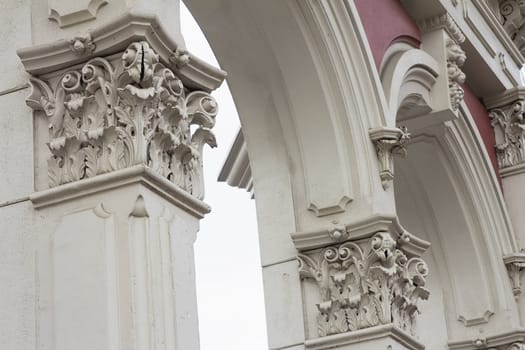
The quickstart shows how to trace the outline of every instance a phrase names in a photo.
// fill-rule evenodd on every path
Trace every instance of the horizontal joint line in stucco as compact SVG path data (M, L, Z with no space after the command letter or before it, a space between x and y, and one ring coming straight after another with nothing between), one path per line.
M24 89L29 88L29 84L25 83L25 84L20 85L7 89L0 91L0 96L6 95L11 93L19 91Z
M29 196L25 196L27 197L24 197L16 199L3 202L0 203L0 208L19 203L26 201L29 201Z

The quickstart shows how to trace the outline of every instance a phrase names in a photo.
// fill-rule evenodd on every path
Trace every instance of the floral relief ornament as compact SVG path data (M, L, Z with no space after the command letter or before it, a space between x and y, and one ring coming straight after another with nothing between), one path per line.
M95 51L96 46L92 39L91 33L81 36L77 36L69 40L70 49L77 55L81 56L85 54L90 55Z
M461 85L465 82L466 76L461 69L466 60L466 55L462 48L453 39L447 39L446 43L447 55L447 71L448 75L450 100L453 110L457 110L464 96L464 91Z
M524 118L525 112L525 101L520 99L513 102L503 107L492 109L489 114L489 118L494 129L496 141L495 145L498 162L500 169L516 165L525 161L524 136L525 138L525 122Z
M34 109L44 111L49 121L49 147L51 155L48 161L49 185L52 187L139 164L145 164L158 174L201 200L204 195L204 189L202 169L202 151L205 144L215 147L216 141L211 129L214 125L218 109L217 102L205 91L189 91L172 71L159 61L159 57L146 41L131 43L118 62L112 63L101 57L91 59L79 69L66 72L61 76L54 91L47 82L34 77L30 78L33 90L26 103Z
M388 232L378 232L366 243L369 247L367 254L357 243L347 242L340 245L327 247L319 253L298 255L300 275L302 279L315 281L319 289L320 301L317 305L318 310L317 323L319 337L391 323L414 335L416 319L419 310L417 304L420 299L427 299L430 293L424 287L428 269L426 263L419 257L408 258L401 250L396 249L397 243Z

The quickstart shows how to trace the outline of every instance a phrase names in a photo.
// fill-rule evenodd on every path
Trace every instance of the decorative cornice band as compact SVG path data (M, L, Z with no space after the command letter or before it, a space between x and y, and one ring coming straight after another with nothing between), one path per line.
M465 37L460 28L459 27L448 13L444 13L439 15L422 20L417 22L422 32L428 32L433 31L437 29L444 29L449 35L449 36L459 44L463 43L465 41Z
M33 75L40 75L60 70L84 62L88 58L96 56L108 56L123 51L133 42L143 40L147 41L159 56L161 62L174 71L180 78L187 88L202 90L209 92L216 89L222 82L226 76L225 72L206 63L190 53L185 53L188 57L186 64L180 64L180 60L170 59L179 47L164 30L155 16L136 15L128 13L108 24L94 29L84 36L90 39L87 43L91 43L89 51L79 55L77 50L71 50L71 40L75 43L75 38L19 49L17 52L27 72Z
M144 165L137 165L132 167L108 173L38 192L33 193L29 198L32 202L34 207L38 209L57 204L74 199L136 183L140 183L161 196L175 205L182 208L191 214L201 218L211 210L210 206L202 201L197 199L175 185L168 180L161 177Z
M452 341L448 343L449 350L478 350L482 349L501 350L521 350L525 349L525 329L516 329L508 332L490 335L478 338L460 340L456 341Z
M413 235L404 229L399 223L397 217L381 215L374 215L351 223L334 225L315 230L290 233L292 240L297 250L302 252L327 246L338 242L342 242L348 239L357 240L365 239L369 238L378 232L391 232L400 242L402 249L408 254L412 256L417 256L421 255L430 247L430 243ZM336 232L340 232L339 238Z
M388 324L379 326L372 327L352 332L343 333L320 338L305 340L305 348L309 350L317 350L330 349L347 345L386 338L394 340L398 342L409 350L423 350L425 346L409 335L392 324Z

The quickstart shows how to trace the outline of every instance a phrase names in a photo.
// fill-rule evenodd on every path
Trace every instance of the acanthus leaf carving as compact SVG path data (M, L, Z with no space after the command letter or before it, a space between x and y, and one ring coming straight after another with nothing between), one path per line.
M525 146L524 142L525 132L525 122L524 118L525 112L525 100L519 99L507 105L499 108L495 108L490 111L489 116L495 133L496 143L495 147L498 161L499 168L501 169L519 164L525 162Z
M158 174L176 184L199 199L204 198L204 182L202 174L202 152L205 144L215 147L216 141L211 129L214 125L218 109L217 104L213 97L204 91L188 91L175 73L165 66L146 41L131 43L119 60L111 62L100 56L89 60L79 69L69 71L60 76L54 90L49 83L34 77L30 78L33 89L26 103L34 109L44 111L49 123L49 148L52 155L48 162L49 182L50 187L91 177L138 164L145 164Z
M396 242L388 232L378 232L366 243L369 247L367 253L356 242L346 242L338 246L330 246L316 253L298 255L300 277L304 280L313 279L319 288L320 303L316 304L318 309L317 322L319 337L391 323L414 335L416 319L419 310L417 305L420 299L427 300L430 292L424 287L428 269L426 263L419 257L408 258L397 246Z
M379 168L381 181L384 189L387 189L390 185L394 178L394 166L393 159L394 155L405 157L407 153L406 146L410 139L410 134L405 127L399 128L383 128L372 129L368 132L374 144L379 162Z
M451 39L446 39L447 61L447 70L449 85L450 102L454 111L458 110L460 104L464 96L464 91L461 85L465 82L466 76L461 69L465 62L466 56L464 51L458 43Z

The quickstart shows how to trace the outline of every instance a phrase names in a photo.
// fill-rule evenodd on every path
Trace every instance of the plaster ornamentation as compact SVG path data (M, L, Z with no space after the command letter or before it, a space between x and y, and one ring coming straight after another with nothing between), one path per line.
M49 19L57 22L60 27L65 27L90 20L96 19L96 17L100 7L108 3L110 0L75 0L74 2L69 0L48 0Z
M464 92L461 85L465 82L466 77L464 73L461 69L465 62L466 58L465 52L462 49L458 43L451 39L446 40L447 60L447 67L449 92L451 105L454 111L457 111L464 96Z
M394 178L394 170L393 155L399 155L406 158L406 145L410 139L410 135L405 127L400 128L388 128L380 128L372 129L368 132L374 144L379 162L379 168L381 181L384 189L387 189L390 185Z
M179 48L177 48L169 59L171 63L175 65L175 67L179 69L185 66L189 63L190 59L190 57L187 51Z
M298 255L299 271L302 279L312 279L318 284L321 300L317 305L319 312L317 318L318 333L321 337L390 323L414 335L416 316L419 311L417 304L420 299L427 300L430 292L424 287L428 269L426 263L420 258L415 257L409 258L397 247L397 243L388 232L378 232L365 244L370 247L366 253L357 243L347 242L337 246L329 246L318 253Z
M421 20L416 23L421 28L422 32L428 32L433 31L439 29L444 29L451 38L456 42L460 44L465 41L465 36L460 28L448 13L444 13L439 15Z
M51 155L48 161L49 187L53 187L139 164L144 164L160 176L169 180L197 198L202 199L204 195L204 186L202 172L202 150L205 143L215 148L216 142L211 129L214 125L217 112L217 102L205 91L189 91L175 74L161 63L158 56L146 41L132 43L114 64L101 57L91 59L80 68L68 71L61 76L54 89L46 82L34 77L30 79L33 89L26 103L35 110L43 110L49 121L49 148Z
M512 166L524 162L525 158L524 140L525 132L525 124L524 120L525 106L525 100L519 99L509 104L502 107L492 109L489 114L495 134L496 141L495 145L498 163L500 169Z
M499 346L488 346L487 341L485 338L479 338L474 341L473 340L473 345L477 348L481 349L496 350L525 350L525 343L521 342L516 342Z
M522 292L521 281L520 283L521 272L525 267L525 251L522 250L521 252L515 254L511 254L504 257L504 262L507 268L513 290L513 293L517 301Z
M92 54L95 50L96 46L92 38L91 34L88 34L80 36L77 36L69 40L69 44L70 48L75 54L79 56Z
M499 0L499 11L496 15L503 27L523 56L525 53L525 2L518 0Z

